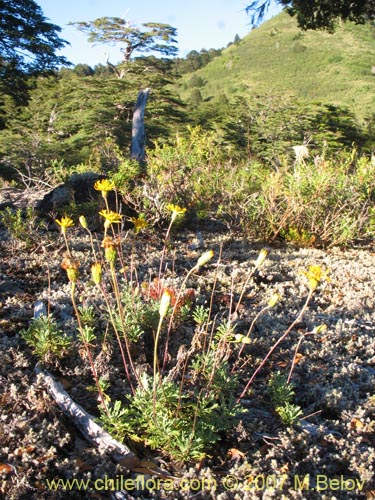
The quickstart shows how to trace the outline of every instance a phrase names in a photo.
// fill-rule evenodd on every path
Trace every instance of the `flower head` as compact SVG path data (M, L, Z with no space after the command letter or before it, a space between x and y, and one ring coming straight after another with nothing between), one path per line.
M198 268L199 268L204 265L210 260L212 259L214 255L214 251L212 249L203 253L199 258L195 267Z
M101 245L104 249L105 257L107 261L108 262L112 265L115 261L117 257L117 248L119 247L120 243L120 239L118 238L115 239L110 236L106 236L103 240L102 245Z
M69 217L62 217L61 220L56 219L55 222L59 225L61 229L61 232L64 236L66 233L66 229L69 227L74 226L74 224L73 220Z
M84 229L88 229L88 224L86 219L84 215L82 215L79 217L79 221L81 225Z
M261 267L263 264L268 254L268 250L264 248L260 250L260 252L254 265L257 269Z
M293 146L293 148L295 155L297 164L300 164L304 162L305 158L308 158L309 156L309 151L306 145L296 145L298 146Z
M323 270L321 266L317 265L313 265L309 266L308 271L301 271L301 273L307 277L309 282L309 287L311 291L314 291L317 287L321 281L330 281L330 279L327 271Z
M124 217L120 214L116 212L109 210L105 209L99 212L99 213L105 220L104 226L106 230L111 224L116 223L121 223L122 217Z
M273 293L268 302L268 307L273 308L271 307L275 307L278 302L280 301L281 297L279 293L275 292L276 293Z
M136 234L140 231L148 226L148 224L146 220L141 216L137 218L135 217L131 217L130 220L134 225L134 230Z
M73 283L76 283L78 278L78 274L79 262L75 259L67 254L65 254L64 258L61 264L61 267L65 270L66 270L69 281Z
M169 290L165 290L161 298L159 309L159 314L161 318L164 318L166 315L171 302L171 293Z
M107 179L102 179L95 182L94 187L95 190L100 191L104 199L106 199L109 191L113 191L115 187L114 184L111 180Z
M102 279L102 267L100 263L99 262L95 262L97 263L92 264L91 269L92 278L95 284L98 285L101 283Z
M168 210L172 211L172 222L179 216L184 215L187 209L174 204L167 204L166 207Z

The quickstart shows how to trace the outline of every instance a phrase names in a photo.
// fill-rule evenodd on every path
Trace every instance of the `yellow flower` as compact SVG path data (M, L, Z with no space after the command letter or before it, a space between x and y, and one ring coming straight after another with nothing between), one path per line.
M95 284L98 285L101 283L102 279L102 267L100 263L99 262L95 262L97 263L92 264L91 269L92 278Z
M183 208L177 205L171 204L167 204L166 207L168 210L172 211L172 222L178 217L176 216L180 216L186 213L186 208Z
M116 223L121 223L122 215L112 211L104 209L105 210L100 211L99 214L100 215L105 218L104 228L105 226L106 230L111 224Z
M56 219L55 222L59 225L61 229L61 232L64 236L66 233L66 229L69 227L74 226L74 224L73 220L69 217L62 217L60 221Z
M171 299L171 293L167 290L165 290L161 298L159 309L159 314L161 318L164 318L166 316L168 309L170 305Z
M214 251L212 249L203 253L198 260L196 266L194 267L198 268L202 266L212 259L214 255Z
M115 187L113 182L111 180L107 179L102 179L95 182L94 187L95 190L101 191L102 196L106 199L107 197L108 192L114 190Z
M134 225L135 234L136 233L137 233L148 226L148 224L146 220L141 216L137 218L135 217L131 217L130 220Z
M301 273L307 277L309 282L309 286L310 290L314 291L317 287L321 281L325 281L329 282L330 280L329 275L328 277L328 272L323 270L320 265L311 265L313 266L309 266L308 271L302 271Z

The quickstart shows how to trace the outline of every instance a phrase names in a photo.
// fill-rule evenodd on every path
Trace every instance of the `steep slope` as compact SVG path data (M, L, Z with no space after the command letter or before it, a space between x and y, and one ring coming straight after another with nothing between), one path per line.
M295 20L286 14L282 13L255 29L238 44L232 45L223 51L222 55L216 58L206 66L194 73L206 82L200 89L203 99L215 97L224 93L227 97L240 93L272 94L285 94L308 102L316 101L349 107L360 119L373 113L375 102L375 75L371 72L375 63L375 28L369 25L358 26L348 22L339 26L334 34L320 31L300 31ZM192 74L183 76L180 87L181 97L187 100L192 91L189 84Z

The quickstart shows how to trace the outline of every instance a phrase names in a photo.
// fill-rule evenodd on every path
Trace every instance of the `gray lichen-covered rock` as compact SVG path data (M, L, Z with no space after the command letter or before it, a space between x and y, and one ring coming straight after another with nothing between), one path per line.
M41 214L47 214L52 211L74 202L78 204L92 201L99 198L100 194L94 188L95 181L105 178L104 175L92 172L86 172L88 173L77 174L73 174L66 182L55 187L44 195L36 204L35 207Z
M106 178L105 175L92 172L77 174L73 174L67 181L47 190L43 190L36 188L23 190L14 188L3 188L0 192L0 211L4 210L8 207L15 210L19 209L24 210L30 207L34 209L38 217L52 221L57 217L67 214L71 216L72 208L82 210L81 214L90 218L91 229L100 230L102 222L98 212L105 207L100 191L94 189L94 185L97 180ZM123 227L128 228L133 227L128 218L137 215L135 211L130 207L122 202L114 191L108 193L107 203L110 209L121 213L125 216L123 220Z
M51 188L43 189L37 187L21 189L13 187L5 187L0 190L0 211L8 207L14 209L31 207L37 210L41 215L45 215L53 210L57 210L65 205L74 202L78 204L83 203L100 198L100 194L94 188L95 181L106 177L105 175L92 172L78 174L74 174L65 182Z
M32 189L20 189L13 187L5 187L0 190L0 211L7 208L16 209L26 209L27 207L31 207L35 208L35 204L37 204L41 198L41 197L45 195L47 191L43 191Z

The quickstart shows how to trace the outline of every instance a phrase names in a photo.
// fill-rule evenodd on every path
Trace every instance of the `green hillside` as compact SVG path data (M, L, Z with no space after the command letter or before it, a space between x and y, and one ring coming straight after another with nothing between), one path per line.
M375 102L375 76L372 72L372 68L375 64L375 28L370 25L357 25L346 23L338 27L334 34L320 31L302 31L298 28L295 20L286 14L282 13L252 31L238 44L231 45L220 55L203 68L194 73L206 82L200 89L203 99L224 94L228 97L241 93L272 94L284 94L308 102L317 101L350 108L360 120L373 113ZM183 99L188 99L192 91L189 83L192 73L184 75L180 83L180 94Z

